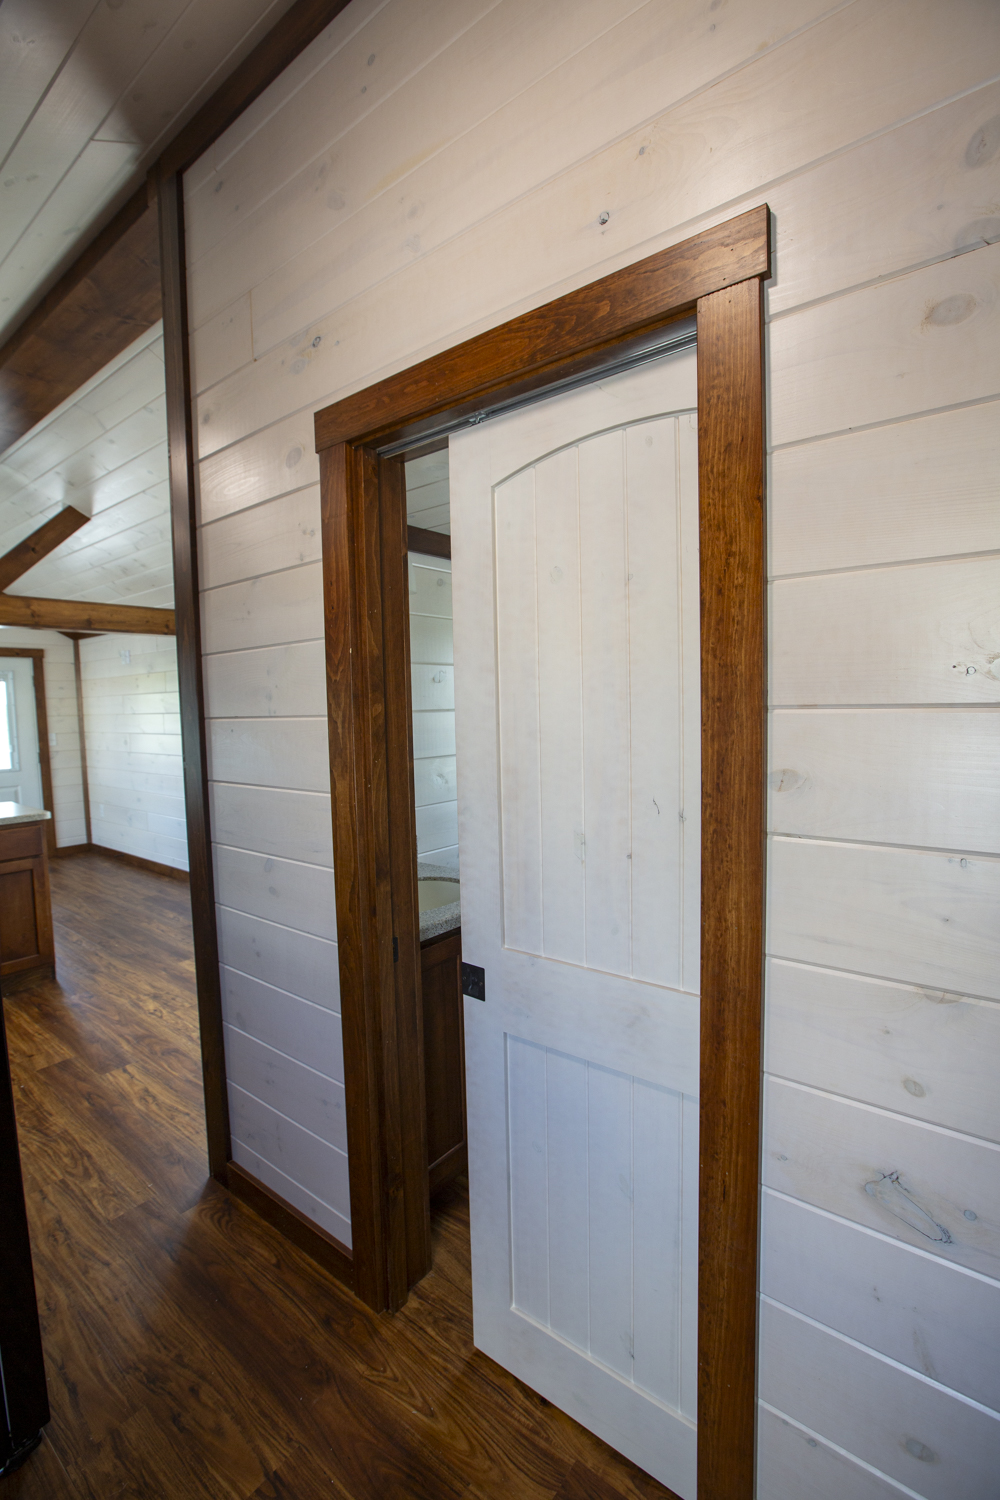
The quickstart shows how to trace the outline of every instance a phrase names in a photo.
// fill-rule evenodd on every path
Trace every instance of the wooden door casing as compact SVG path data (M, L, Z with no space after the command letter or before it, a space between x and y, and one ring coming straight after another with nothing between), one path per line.
M356 1291L375 1308L398 1307L429 1261L421 1046L401 1047L401 1038L421 1035L419 985L402 986L394 956L415 934L415 827L399 815L410 717L409 683L385 659L408 640L402 579L406 554L400 459L377 457L378 449L422 440L510 401L602 368L670 322L697 313L702 732L701 1153L699 1180L698 1494L708 1500L748 1500L754 1491L764 889L765 719L764 409L762 283L770 274L770 214L764 205L523 315L316 413L316 439L321 465L327 676L337 906Z
M56 851L54 804L44 671L44 648L0 648L0 657L31 658L33 665L33 676L41 778L44 808L54 815L46 822L45 839L49 855L54 855Z

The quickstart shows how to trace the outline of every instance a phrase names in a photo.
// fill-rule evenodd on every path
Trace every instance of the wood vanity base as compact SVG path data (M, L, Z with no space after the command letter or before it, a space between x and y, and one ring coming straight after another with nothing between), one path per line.
M15 988L23 975L29 980L54 974L54 951L48 862L44 821L20 823L0 828L0 976L5 993Z

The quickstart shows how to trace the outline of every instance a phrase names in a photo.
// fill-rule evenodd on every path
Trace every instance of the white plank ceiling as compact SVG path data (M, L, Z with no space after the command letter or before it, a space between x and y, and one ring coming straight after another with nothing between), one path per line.
M292 0L2 0L0 7L0 343L93 234L141 182L146 169L172 137L285 12Z
M93 519L8 588L11 594L171 608L173 599L162 332L158 323L0 457L0 554L5 553L68 504Z

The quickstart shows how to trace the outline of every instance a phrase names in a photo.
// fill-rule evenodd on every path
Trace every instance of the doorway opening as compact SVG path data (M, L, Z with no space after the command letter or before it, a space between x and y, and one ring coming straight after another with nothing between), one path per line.
M426 1124L419 1060L419 939L411 709L400 637L406 635L406 536L401 453L461 427L470 427L546 388L565 387L656 344L670 326L696 313L701 637L701 885L699 1118L697 1492L752 1495L755 1416L757 1204L759 1174L764 842L764 638L762 281L769 273L769 216L764 207L691 238L344 399L315 417L321 472L330 752L335 797L334 846L351 1185L354 1287L373 1307L397 1307L426 1268L428 1246ZM477 967L469 950L470 870L461 871L464 962ZM501 1099L489 1137L510 1140L509 1116ZM510 1250L509 1218L493 1226L492 1242ZM489 973L472 976L486 992L486 1013L492 1014ZM463 559L456 544L453 581L462 588ZM476 1130L470 1120L470 1155L476 1161ZM466 768L458 756L460 805Z

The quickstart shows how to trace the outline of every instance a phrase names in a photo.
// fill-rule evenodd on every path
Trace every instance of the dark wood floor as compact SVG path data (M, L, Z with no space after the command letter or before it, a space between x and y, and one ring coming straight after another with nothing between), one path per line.
M436 1217L434 1268L396 1317L373 1314L262 1221L206 1177L187 888L169 879L90 855L53 862L58 977L5 1000L53 1418L43 1445L3 1489L3 1500L190 1500L389 1500L617 1500L661 1500L668 1492L472 1348L467 1203L458 1192Z

